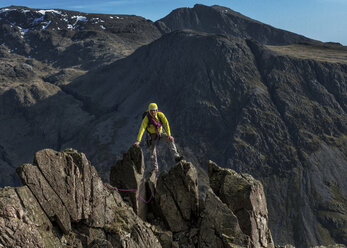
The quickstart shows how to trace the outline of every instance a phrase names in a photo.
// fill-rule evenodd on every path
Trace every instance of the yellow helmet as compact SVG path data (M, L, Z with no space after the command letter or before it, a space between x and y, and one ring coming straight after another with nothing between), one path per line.
M158 107L156 103L150 103L148 107L148 111L153 110L158 110Z

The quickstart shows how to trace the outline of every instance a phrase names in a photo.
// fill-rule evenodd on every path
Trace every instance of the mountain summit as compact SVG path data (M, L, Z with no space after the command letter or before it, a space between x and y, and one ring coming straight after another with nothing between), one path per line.
M319 42L294 33L279 29L273 27L247 17L228 8L216 5L209 7L201 4L197 4L192 8L182 8L174 10L170 14L156 22L157 27L164 33L166 33L177 30L188 29L203 32L228 35L245 39L253 39L264 44L271 45L282 45L298 43L319 43Z

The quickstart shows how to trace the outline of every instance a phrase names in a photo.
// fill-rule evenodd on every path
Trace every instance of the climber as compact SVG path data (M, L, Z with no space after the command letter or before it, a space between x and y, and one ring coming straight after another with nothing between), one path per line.
M148 111L144 114L141 126L140 127L135 145L139 145L145 130L147 130L148 136L147 145L150 149L152 165L157 173L158 171L157 151L156 147L159 140L163 140L167 143L172 154L176 162L178 162L183 159L183 155L181 157L177 151L174 141L174 137L171 134L169 124L167 119L163 113L159 111L156 103L150 103L148 107ZM163 132L162 126L164 126L166 133Z

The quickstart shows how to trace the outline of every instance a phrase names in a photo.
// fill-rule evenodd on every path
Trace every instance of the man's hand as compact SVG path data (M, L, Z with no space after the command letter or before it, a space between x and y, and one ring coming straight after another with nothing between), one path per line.
M137 140L134 144L134 145L139 146L140 142L138 141Z
M174 137L172 136L170 136L168 137L171 142L174 142Z

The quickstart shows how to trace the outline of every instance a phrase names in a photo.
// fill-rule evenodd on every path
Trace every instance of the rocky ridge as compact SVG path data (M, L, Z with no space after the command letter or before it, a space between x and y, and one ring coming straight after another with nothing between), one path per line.
M110 186L104 185L94 168L83 154L71 149L59 152L49 149L42 150L36 153L33 164L25 164L17 169L24 186L15 188L7 187L0 189L0 246L5 247L149 247L274 247L270 231L267 226L267 215L266 202L261 184L249 175L240 175L231 170L219 168L215 163L210 162L210 176L216 186L217 180L226 192L216 192L210 187L203 199L198 197L197 171L191 163L184 161L177 164L167 173L159 175L158 181L154 178L145 178L143 173L144 165L142 150L138 147L132 146L121 161L115 164L111 179L119 184L113 187L125 187L118 182L121 179L130 183L138 181L134 177L124 178L132 173L123 174L116 168L121 166L133 170L133 176L141 173L141 180L149 187L137 192L128 192L131 194L146 197L150 194L156 195L148 204L148 209L141 212L135 205L144 200L138 197L125 203L127 197ZM222 200L223 196L234 202L241 202L237 211L249 214L242 216L235 215L228 203ZM230 178L229 182L218 180L221 176ZM232 190L237 187L237 194L229 194L228 190ZM261 225L255 224L253 220L261 220ZM142 212L142 218L135 213ZM142 188L141 184L132 187ZM262 209L261 213L255 209ZM252 221L249 216L255 217Z

